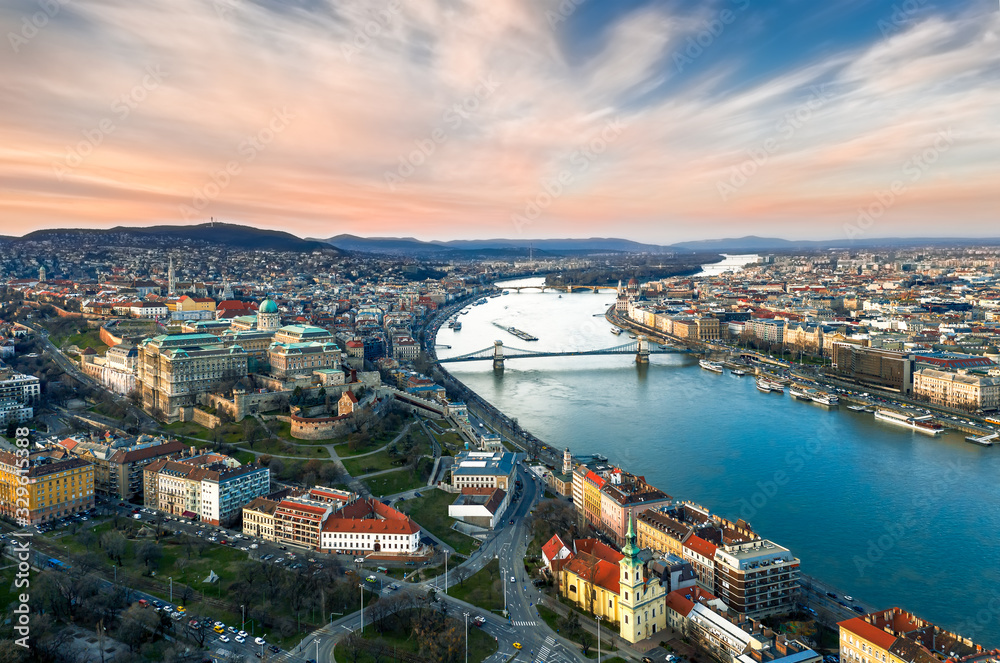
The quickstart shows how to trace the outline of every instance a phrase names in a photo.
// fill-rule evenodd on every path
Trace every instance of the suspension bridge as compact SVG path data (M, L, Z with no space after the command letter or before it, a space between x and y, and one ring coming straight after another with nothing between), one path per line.
M594 350L566 351L538 351L507 347L499 339L490 347L460 355L438 359L437 363L450 363L493 360L494 368L502 368L506 359L581 356L634 355L637 363L648 363L650 354L659 354L691 352L688 348L676 346L651 345L647 337L641 335L638 339L624 345Z

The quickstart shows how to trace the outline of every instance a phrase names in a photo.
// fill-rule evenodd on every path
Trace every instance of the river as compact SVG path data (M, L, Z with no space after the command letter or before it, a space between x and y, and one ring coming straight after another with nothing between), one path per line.
M1000 485L1000 448L983 448L965 442L963 434L951 431L934 438L875 421L872 415L797 401L787 395L758 393L753 380L700 370L695 359L683 354L653 355L648 366L637 366L629 355L507 360L505 370L495 374L489 361L449 364L449 372L550 445L580 454L599 453L677 498L693 500L729 518L745 517L759 534L791 549L801 559L803 571L877 607L899 606L987 646L1000 646ZM443 327L437 337L441 357L473 352L502 339L506 347L548 351L594 349L617 346L631 339L612 335L603 313L614 299L613 289L598 293L513 292L469 309L460 332ZM535 342L525 342L494 326L493 322L514 326L540 338ZM538 284L543 279L523 279L515 284Z

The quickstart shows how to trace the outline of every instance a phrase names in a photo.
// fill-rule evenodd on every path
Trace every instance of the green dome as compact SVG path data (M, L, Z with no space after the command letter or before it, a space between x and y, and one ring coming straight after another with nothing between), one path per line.
M262 301L259 307L259 313L278 313L278 308L276 303L272 300L268 298Z

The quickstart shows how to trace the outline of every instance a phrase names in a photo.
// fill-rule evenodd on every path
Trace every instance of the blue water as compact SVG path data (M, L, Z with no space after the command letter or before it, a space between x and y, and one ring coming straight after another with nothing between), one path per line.
M598 452L677 498L694 500L723 516L747 519L759 534L791 549L802 561L803 571L879 608L897 605L988 646L1000 646L1000 484L1000 448L983 448L967 443L958 431L933 438L874 420L872 415L796 401L788 395L761 394L751 378L705 372L687 355L656 355L648 367L637 367L629 356L508 359L504 373L495 375L490 362L450 364L448 371L552 446L583 454ZM437 342L453 346L438 352L443 357L489 347L498 337L508 347L539 350L604 348L629 343L628 335L614 336L601 314L613 299L613 293L544 294L527 292L492 299L461 317L462 331L441 330ZM493 321L515 326L539 337L535 343L523 342L489 324Z

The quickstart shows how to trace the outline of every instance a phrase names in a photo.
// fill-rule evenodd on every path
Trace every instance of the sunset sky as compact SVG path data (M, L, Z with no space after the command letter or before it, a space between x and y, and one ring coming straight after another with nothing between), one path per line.
M904 236L998 236L1000 199L1000 10L997 0L741 0L653 2L634 0L171 0L6 0L0 9L0 233L18 235L40 228L197 223L210 218L325 238L341 233L433 239L615 236L660 243L753 234L797 239Z

